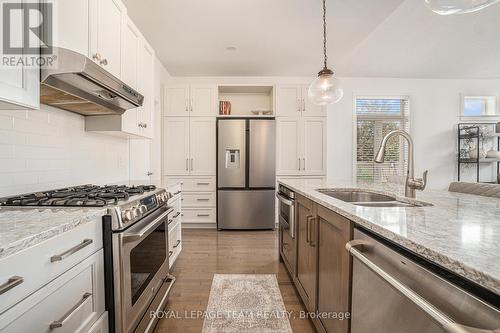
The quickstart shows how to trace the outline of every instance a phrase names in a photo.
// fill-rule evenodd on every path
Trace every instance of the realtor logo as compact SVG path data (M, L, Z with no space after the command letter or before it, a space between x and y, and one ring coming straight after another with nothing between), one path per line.
M52 3L41 2L27 2L23 1L11 2L2 2L2 26L3 30L2 39L3 55L31 55L52 54Z

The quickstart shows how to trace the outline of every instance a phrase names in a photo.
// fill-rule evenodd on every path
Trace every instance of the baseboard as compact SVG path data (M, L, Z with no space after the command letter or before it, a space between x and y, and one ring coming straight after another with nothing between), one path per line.
M217 226L216 223L182 223L182 229L216 229Z

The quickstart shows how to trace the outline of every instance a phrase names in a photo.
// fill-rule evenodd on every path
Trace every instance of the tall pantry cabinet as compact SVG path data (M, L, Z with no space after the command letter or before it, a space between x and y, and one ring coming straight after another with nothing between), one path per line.
M183 226L191 226L215 228L216 218L216 123L217 101L217 85L197 85L181 84L166 87L164 93L163 124L163 161L162 165L163 179L163 186L170 186L178 182L182 182L183 201L182 216Z

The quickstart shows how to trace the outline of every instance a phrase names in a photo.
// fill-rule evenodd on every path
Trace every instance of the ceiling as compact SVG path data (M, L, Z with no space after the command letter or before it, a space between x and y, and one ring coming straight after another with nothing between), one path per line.
M125 0L129 15L155 49L160 60L173 76L313 76L322 66L322 12L320 0L175 0L162 1L143 0ZM440 78L500 78L500 4L477 13L451 16L440 16L427 9L423 0L328 0L328 47L329 65L340 76ZM230 51L225 48L230 45L237 45L237 50Z

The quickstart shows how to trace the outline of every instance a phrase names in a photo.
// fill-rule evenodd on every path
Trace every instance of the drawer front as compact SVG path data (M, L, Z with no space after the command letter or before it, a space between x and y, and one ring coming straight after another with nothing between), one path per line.
M169 204L173 209L173 211L170 217L172 221L169 220L169 225L173 223L175 224L181 220L181 212L182 214L181 207L181 197L180 197L172 202L169 202Z
M170 200L175 200L176 196L180 194L182 190L182 185L178 182L176 180L176 183L174 185L166 186L166 191L171 193L171 194L175 196Z
M170 185L168 184L174 184L177 182L182 181L182 191L186 192L201 191L216 191L216 176L198 177L170 177L168 176L164 178L165 187Z
M182 198L182 206L186 208L191 207L216 207L216 196L215 192L184 192Z
M171 234L169 230L169 266L172 267L180 253L182 248L182 229L180 224L178 224L172 229Z
M182 224L189 223L216 223L216 208L198 209L192 209L184 208L182 215Z
M101 316L105 311L104 286L103 249L90 257L12 308L0 317L0 332L5 333L27 332L34 333L50 332L73 333L80 332L85 333Z
M3 284L17 276L23 281L0 295L0 313L22 300L43 286L62 274L102 248L102 221L99 217L96 221L89 222L23 251L8 257L0 261L0 284Z

